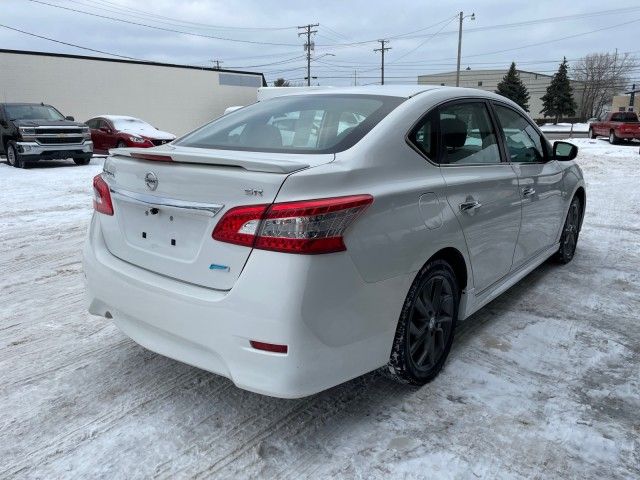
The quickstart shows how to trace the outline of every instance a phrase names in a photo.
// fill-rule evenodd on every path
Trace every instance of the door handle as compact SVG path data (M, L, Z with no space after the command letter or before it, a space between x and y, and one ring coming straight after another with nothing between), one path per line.
M463 212L471 213L482 206L483 205L479 202L474 200L472 201L468 201L464 202L459 205L460 211Z
M527 187L523 189L522 193L523 197L528 197L534 195L536 192L534 188L530 187Z

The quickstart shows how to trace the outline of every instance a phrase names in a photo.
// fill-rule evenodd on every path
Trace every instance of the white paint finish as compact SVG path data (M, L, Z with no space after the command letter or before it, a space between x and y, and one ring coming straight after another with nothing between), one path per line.
M65 115L72 115L79 121L85 121L105 112L141 118L161 130L181 135L223 114L225 109L232 105L247 105L256 102L257 87L218 86L218 72L214 71L107 61L38 55L29 55L0 52L0 101L15 102L43 102L53 105Z
M539 216L523 215L519 183L514 169L508 163L436 166L407 144L405 134L422 115L444 101L464 97L492 99L498 96L469 89L408 87L396 86L388 88L336 89L330 91L413 95L386 117L354 146L335 155L298 155L314 167L280 174L215 165L219 158L242 156L246 153L164 146L153 152L171 152L184 161L197 156L212 166L167 162L145 162L119 157L107 160L115 169L115 179L109 179L111 186L140 193L145 173L152 169L159 179L158 195L179 200L225 205L225 210L238 205L294 201L364 194L373 196L373 203L344 234L347 251L322 255L301 255L267 252L213 240L210 235L220 217L204 218L198 215L179 217L178 242L187 244L184 250L167 246L173 230L163 211L148 221L142 208L126 205L116 199L114 216L96 215L84 252L91 314L111 315L123 330L149 349L227 376L243 388L280 397L299 397L317 392L384 365L388 360L400 310L416 272L441 249L456 249L465 260L468 282L461 288L471 295L463 300L465 311L470 313L513 284L553 252L547 251L544 258L529 255L521 269L512 270L512 261L523 216L534 230ZM228 296L208 305L172 291L181 281L228 292ZM441 208L442 227L434 229L426 225L419 199L426 191L447 201L447 208ZM249 339L290 346L287 356L275 356L272 364L248 346ZM567 206L582 177L573 162L564 162L562 169L576 171L576 182L561 185L570 192L561 196ZM153 229L152 234L164 241L164 246L140 238L140 227ZM462 212L459 205L471 199L482 204L476 211ZM246 188L265 190L263 198L243 197ZM258 161L279 157L272 153L252 153L251 158ZM207 270L211 263L229 266L231 272ZM554 224L559 231L565 212L557 210ZM161 274L149 279L149 271ZM316 90L311 95L331 94ZM131 264L122 266L115 257Z

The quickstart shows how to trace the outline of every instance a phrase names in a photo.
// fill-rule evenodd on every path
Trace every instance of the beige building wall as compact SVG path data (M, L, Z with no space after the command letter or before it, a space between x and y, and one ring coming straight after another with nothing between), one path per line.
M92 59L88 57L55 56L44 54L10 53L0 50L0 102L42 102L53 105L65 115L72 115L80 122L95 116L107 114L128 115L144 119L159 129L181 135L221 115L227 107L234 105L246 105L256 102L258 86L262 86L262 75L240 73L149 64ZM221 75L224 83L249 84L252 86L220 85Z
M630 101L630 95L617 95L613 97L611 112L620 111L629 111L640 112L640 92L636 92L634 99L634 103L633 108L629 105Z
M520 78L526 86L530 95L529 106L529 113L532 118L542 118L543 116L540 112L542 109L542 102L541 97L546 93L546 89L551 82L552 76L533 72L522 71L518 70ZM504 77L507 73L508 69L500 69L498 70L462 70L460 73L460 87L475 88L487 91L495 92L498 84ZM425 84L455 86L456 78L456 72L447 72L443 73L426 75L420 75L418 78L418 84ZM574 90L574 97L579 107L582 97L581 91L582 83L573 81L571 83ZM575 109L579 112L579 108Z

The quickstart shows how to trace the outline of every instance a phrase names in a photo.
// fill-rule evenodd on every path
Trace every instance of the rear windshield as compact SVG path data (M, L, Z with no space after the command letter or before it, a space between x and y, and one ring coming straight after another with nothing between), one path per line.
M638 122L638 118L635 112L620 112L612 114L611 120L613 121L628 122Z
M7 117L11 120L63 120L66 118L53 107L45 105L5 105L5 110Z
M361 139L383 118L405 99L399 97L341 94L321 94L278 97L251 105L223 116L180 139L176 144L189 147L219 149L289 153L335 153L351 147Z

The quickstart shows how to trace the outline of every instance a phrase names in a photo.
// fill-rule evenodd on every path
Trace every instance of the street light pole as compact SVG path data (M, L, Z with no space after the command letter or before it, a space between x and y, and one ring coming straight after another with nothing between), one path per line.
M458 46L457 59L456 82L456 87L459 87L460 77L461 52L462 32L462 27L464 18L470 17L471 20L475 20L475 15L473 12L470 16L465 17L462 11L459 14L459 25Z

